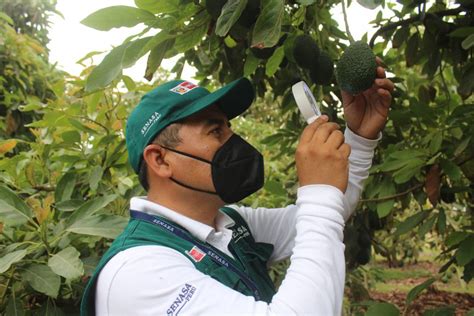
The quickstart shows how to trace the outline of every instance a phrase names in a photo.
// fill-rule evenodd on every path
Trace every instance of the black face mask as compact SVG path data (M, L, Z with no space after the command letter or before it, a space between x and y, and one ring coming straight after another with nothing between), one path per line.
M235 133L215 152L212 162L196 156L163 146L162 147L185 156L210 164L213 182L216 192L204 190L187 185L175 179L171 178L175 183L192 190L218 195L225 203L233 203L239 201L244 198L257 191L263 186L264 180L264 171L263 156L252 146Z

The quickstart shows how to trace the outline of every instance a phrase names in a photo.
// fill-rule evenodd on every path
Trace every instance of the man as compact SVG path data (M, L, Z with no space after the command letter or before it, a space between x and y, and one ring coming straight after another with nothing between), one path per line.
M337 315L341 314L345 274L343 235L344 222L355 208L373 156L373 152L387 117L394 83L385 78L383 67L378 67L376 80L371 88L356 97L342 92L347 128L344 135L325 115L307 126L302 133L296 152L296 164L299 182L296 204L278 209L250 208L233 204L256 191L263 185L263 159L259 152L232 131L228 121L246 110L254 99L254 93L249 80L240 79L212 93L187 81L172 81L158 87L146 94L128 118L126 137L130 162L148 192L147 197L136 197L131 199L131 219L126 229L114 242L99 264L86 289L81 308L83 314L114 315L174 315L283 314ZM267 265L289 257L291 263L284 280L276 293L266 271Z

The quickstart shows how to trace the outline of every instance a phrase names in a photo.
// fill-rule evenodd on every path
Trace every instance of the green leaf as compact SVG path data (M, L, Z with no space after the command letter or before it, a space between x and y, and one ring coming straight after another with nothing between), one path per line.
M12 264L18 262L26 256L27 252L27 251L23 249L24 250L19 250L8 253L0 259L0 274L4 273L5 272L10 268Z
M55 208L59 210L60 211L67 212L71 212L77 209L83 204L85 203L84 200L80 200L74 199L72 200L66 200L55 204Z
M403 167L407 164L407 160L403 159L396 160L392 160L389 158L390 159L386 159L386 161L379 165L373 167L374 170L378 170L383 172L387 172L401 169Z
M84 274L84 269L82 261L79 259L80 253L74 247L70 246L50 257L48 261L48 265L53 272L67 279L76 279Z
M385 178L383 182L381 184L379 188L379 192L378 196L379 198L383 198L389 196L390 196L396 193L396 189L394 184L393 183L389 178ZM394 199L389 199L391 200L382 201L377 203L377 213L379 218L382 218L388 215L393 208L394 204Z
M58 203L62 201L69 200L71 197L75 187L77 175L73 172L69 172L65 174L64 174L59 181L56 186L55 193L55 202Z
M461 142L455 150L454 152L454 156L458 156L459 155L467 148L469 143L471 139L471 136L469 136Z
M438 308L426 310L423 314L422 316L455 316L455 307L453 306L444 306ZM467 314L466 316L473 316L468 314Z
M157 69L160 65L165 55L169 49L173 47L175 40L176 39L168 39L159 44L151 50L150 54L147 61L147 66L146 70L145 75L144 77L148 80L152 80L153 76L153 75Z
M184 30L182 34L176 37L176 41L174 47L178 52L184 52L198 45L206 34L208 29L208 24L210 21L210 16L206 14L203 14L194 21Z
M424 151L420 150L412 149L405 149L407 150L402 150L393 152L388 156L396 159L409 160L413 158L421 158L425 159L428 155L428 153Z
M271 47L277 44L280 37L281 27L284 15L284 0L262 0L262 12L258 17L254 27L252 38L252 42L251 46L260 48Z
M224 42L227 47L232 48L236 47L237 46L237 42L230 36L226 36L224 39Z
M110 203L116 199L116 195L106 195L108 196L99 197L89 201L85 203L74 212L68 219L66 223L66 227L72 225L77 221L83 218L94 214L102 209Z
M424 160L417 158L413 158L415 159L408 160L405 166L399 170L393 173L393 178L395 182L395 183L399 184L404 183L411 179L414 176L418 174L423 166L424 166L425 162Z
M102 166L98 165L94 167L93 167L90 173L89 180L89 185L91 190L95 192L97 190L98 186L99 183L102 178L104 170L103 170Z
M268 60L266 64L265 72L268 77L272 77L276 72L278 70L281 63L282 62L285 55L284 48L284 46L281 46L276 49L272 55Z
M317 0L297 0L298 3L305 6L311 5L317 2Z
M412 66L416 63L418 55L420 37L418 32L412 35L408 41L405 51L406 63L407 67L411 67Z
M97 134L97 131L85 125L81 122L77 120L70 118L69 117L68 121L71 125L77 129L90 134Z
M415 227L420 223L429 215L429 211L421 211L413 215L408 218L403 222L399 223L396 228L395 236L399 236L403 234L407 233Z
M470 262L474 259L474 234L471 234L470 236L461 242L455 256L457 261L458 265L463 266L464 266Z
M62 133L61 136L66 143L74 144L75 143L80 143L81 139L81 136L79 132L75 130L71 130L73 131L67 131Z
M256 70L260 62L260 59L259 59L253 55L250 51L248 51L244 66L244 77L248 77L253 74Z
M365 315L366 316L382 316L380 315L387 316L398 316L400 313L398 309L395 305L387 303L377 303L370 305Z
M429 286L435 282L435 278L431 278L427 280L411 289L407 295L406 302L407 305L411 304L416 297L424 290L428 288Z
M120 234L127 224L128 220L122 216L112 215L94 215L82 219L77 221L66 230L68 231L80 234L91 235L114 239Z
M440 162L441 167L445 174L449 176L449 178L453 181L457 181L461 179L461 170L458 165L451 161L446 159L441 159Z
M437 132L433 134L431 134L431 140L429 146L429 150L432 155L436 154L440 149L442 144L443 138L443 136L441 132Z
M0 185L0 221L1 221L8 225L19 225L25 223L32 218L33 214L31 210L22 199L21 199L12 191L8 188Z
M135 3L137 7L148 11L155 14L160 13L170 13L177 12L180 8L179 1L181 0L135 0Z
M148 48L147 44L155 37L153 35L148 37L140 38L130 42L128 46L125 51L122 61L122 65L120 66L124 69L132 66L142 57L148 52L147 48Z
M11 17L6 14L5 13L0 11L0 19L1 19L7 22L8 24L13 25L14 25L14 22Z
M235 23L241 15L247 4L247 0L228 0L223 7L220 15L216 23L216 28L215 32L218 36L225 37L231 28Z
M114 48L104 58L100 64L93 69L91 73L88 77L86 83L86 91L89 92L105 88L109 84L121 74L122 68L122 63L126 50L130 44L130 41Z
M453 37L465 37L470 36L474 34L474 27L460 27L448 34L448 36Z
M129 92L132 91L134 91L136 88L136 84L134 80L130 77L125 75L122 75L122 80L125 85L125 86Z
M468 50L472 47L474 46L474 34L470 34L461 44L461 45L463 49Z
M455 246L457 245L468 237L469 237L470 234L466 232L461 231L457 231L452 233L446 238L445 243L448 248L451 247Z
M368 9L372 9L371 10L376 8L382 4L382 0L357 0L358 3L362 6Z
M444 210L442 208L439 212L437 224L437 228L439 233L442 234L444 234L446 229L446 215Z
M22 275L23 279L29 283L33 289L41 293L43 293L51 297L56 298L58 294L60 286L61 281L60 277L51 270L47 265L39 264L34 264L26 268Z
M436 216L432 216L421 225L418 232L418 235L421 237L425 236L426 234L427 233L433 228L434 224L438 217Z
M5 314L3 315L14 316L21 316L25 315L25 311L22 302L18 298L12 299L14 298L9 298L8 300L8 304L5 310Z
M279 182L274 180L267 180L264 187L267 191L276 196L283 196L287 194L287 192L284 188L282 184L282 183Z
M397 48L401 47L402 44L405 43L408 37L410 32L410 28L408 27L402 27L396 31L393 37L392 42L392 46L393 48Z
M155 19L155 15L149 12L149 11L134 7L118 5L120 6L112 6L101 9L91 14L81 21L82 24L95 29L103 31L107 31L113 28L126 27L132 27L140 23L152 23Z

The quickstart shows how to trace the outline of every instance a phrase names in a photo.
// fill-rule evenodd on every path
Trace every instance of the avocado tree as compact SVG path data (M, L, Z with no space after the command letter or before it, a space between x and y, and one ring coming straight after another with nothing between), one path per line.
M414 257L419 248L414 241L436 236L431 245L443 265L440 274L453 265L462 271L465 282L472 280L474 269L474 236L472 228L474 165L473 127L474 111L472 94L474 86L474 62L472 58L474 43L474 2L468 0L448 1L359 1L360 5L379 12L372 24L377 30L370 39L366 33L360 40L369 44L373 52L382 59L396 86L391 113L374 161L364 195L356 213L348 224L345 237L348 266L353 268L369 261L373 251L387 258L392 266ZM259 97L272 100L265 108L270 110L264 121L279 127L278 131L261 142L275 148L274 157L291 156L299 134L304 126L291 95L291 85L305 79L325 111L335 120L343 125L340 90L334 71L334 66L353 39L347 25L351 16L345 16L347 26L342 29L332 16L331 10L340 5L346 14L344 1L285 0L213 0L199 1L183 0L163 1L135 0L135 7L117 6L102 9L85 18L81 23L102 31L117 27L128 27L143 23L143 32L130 37L110 52L88 78L85 89L92 91L106 87L112 80L120 78L121 70L133 64L136 60L149 53L144 78L151 79L163 60L175 56L180 57L172 71L179 77L186 62L197 69L196 79L204 86L223 84L242 76L251 78ZM281 179L283 188L292 195L296 179ZM287 171L294 167L290 161ZM252 114L259 112L259 104Z
M473 105L474 65L472 58L474 39L473 0L446 2L359 0L360 5L379 11L372 25L378 29L373 36L353 40L349 28L339 26L332 16L333 8L351 3L307 0L135 0L135 6L112 6L93 13L81 22L100 31L143 24L143 30L111 50L97 66L88 65L93 52L81 60L85 67L80 77L61 76L55 71L49 72L43 42L32 38L20 39L22 18L29 17L13 10L16 1L7 1L9 13L0 15L0 62L7 67L0 68L0 106L2 110L0 144L0 197L0 285L0 311L7 312L29 310L43 314L77 311L82 288L98 258L126 221L127 199L142 192L133 171L128 167L123 134L127 114L142 94L153 86L134 82L121 72L146 55L147 61L144 78L158 82L163 79L162 60L174 57L178 60L168 77L180 77L186 63L196 68L196 78L202 85L212 89L242 76L251 78L258 96L256 104L233 126L259 148L267 159L265 189L242 203L277 207L294 201L297 183L293 154L298 138L304 126L291 94L291 84L303 80L308 83L322 108L334 121L343 124L337 64L350 43L358 40L369 44L374 54L382 59L396 87L391 112L357 211L347 224L345 232L347 267L353 269L368 262L374 253L381 255L393 266L415 259L420 246L431 247L442 266L439 277L451 269L457 269L467 283L472 279L474 271L474 236L472 220L474 169L474 109ZM374 304L367 308L373 315L399 312L392 304ZM436 276L411 290L407 302L436 280ZM270 272L277 283L284 276L280 266ZM44 1L46 10L53 1ZM106 224L111 230L98 229ZM351 289L354 278L348 278Z

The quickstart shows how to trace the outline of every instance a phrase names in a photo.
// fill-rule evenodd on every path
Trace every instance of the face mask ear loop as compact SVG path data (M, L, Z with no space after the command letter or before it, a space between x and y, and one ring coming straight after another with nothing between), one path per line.
M199 157L183 152L167 147L159 144L157 145L161 146L161 147L171 151L182 155L185 156L201 161L209 164L212 165L212 162L203 158Z
M177 184L189 189L200 192L216 195L218 195L217 192L214 192L201 189L196 188L185 184L173 178L170 178L171 180Z
M212 165L212 162L202 158L189 154L180 151L158 144L160 146L166 149L179 154L198 160ZM173 178L169 178L177 184L189 189L200 192L216 195L218 195L217 192L214 192L201 189L190 186L183 183Z

